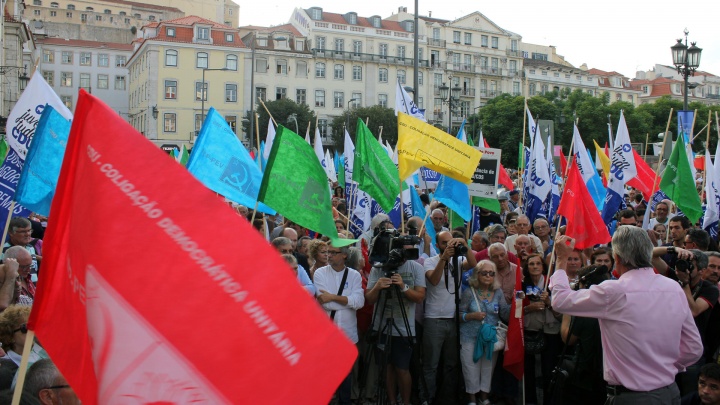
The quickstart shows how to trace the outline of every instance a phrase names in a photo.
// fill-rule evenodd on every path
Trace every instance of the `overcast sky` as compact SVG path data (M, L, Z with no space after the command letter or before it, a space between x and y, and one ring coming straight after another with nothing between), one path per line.
M609 71L617 71L633 79L637 70L650 70L656 63L672 65L670 47L682 36L685 28L689 29L689 41L703 49L700 69L720 76L720 32L717 21L720 14L720 3L716 0L700 0L689 3L679 2L653 2L638 0L608 0L588 3L568 0L475 2L468 0L419 0L419 15L427 15L430 10L433 17L451 20L479 11L502 28L521 34L524 42L546 45L556 45L558 53L576 67L586 62L589 67ZM343 14L352 10L363 18L378 14L385 18L396 12L399 6L407 7L409 12L414 11L414 2L391 2L376 0L355 1L311 0L304 2L285 0L262 1L236 0L240 5L240 25L254 25L267 26L288 23L294 7L308 8L315 6L321 7L326 11ZM682 10L687 4L691 9Z

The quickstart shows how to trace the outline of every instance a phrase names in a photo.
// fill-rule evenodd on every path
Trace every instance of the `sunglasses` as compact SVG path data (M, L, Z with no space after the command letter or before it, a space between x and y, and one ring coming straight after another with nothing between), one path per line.
M482 276L490 276L494 277L496 273L493 271L481 271L477 273Z
M12 331L13 335L16 332L20 331L21 333L25 334L28 332L27 325L28 324L22 324L20 327Z

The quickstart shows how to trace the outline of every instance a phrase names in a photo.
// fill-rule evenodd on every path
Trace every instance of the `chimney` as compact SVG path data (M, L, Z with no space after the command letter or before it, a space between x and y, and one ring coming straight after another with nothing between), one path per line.
M432 11L428 11L428 17L432 17Z

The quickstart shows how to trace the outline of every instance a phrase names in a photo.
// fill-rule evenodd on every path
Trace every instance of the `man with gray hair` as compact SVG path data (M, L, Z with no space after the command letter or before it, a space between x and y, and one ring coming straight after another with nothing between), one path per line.
M508 256L508 252L504 244L498 242L490 245L488 249L489 259L496 265L497 271L496 279L500 280L502 291L509 306L512 302L515 290L516 278L516 271L521 271L518 265L509 261Z
M676 374L691 366L702 356L703 348L701 338L688 305L686 295L676 281L655 273L651 264L653 245L645 230L631 226L620 226L611 240L616 269L620 275L619 280L608 280L589 289L571 290L565 269L568 257L575 247L575 240L563 235L556 238L557 270L551 278L552 292L552 306L555 311L569 315L598 318L600 323L604 365L604 377L608 384L608 404L620 405L629 404L680 404L680 392L675 381Z
M35 362L28 370L25 381L20 404L67 405L80 404L81 402L73 390L51 360L47 359L42 359Z
M525 215L519 215L516 221L516 228L518 233L514 235L507 237L505 241L505 245L508 251L514 254L518 255L518 253L515 249L515 239L521 235L527 235L531 240L535 247L534 251L540 253L544 252L543 246L541 241L536 235L529 234L530 230L530 222L529 218Z
M291 240L285 237L277 237L271 242L275 249L281 254L288 254L292 255L294 252L293 245ZM315 295L316 289L306 270L302 266L298 265L297 279L300 283L310 294Z

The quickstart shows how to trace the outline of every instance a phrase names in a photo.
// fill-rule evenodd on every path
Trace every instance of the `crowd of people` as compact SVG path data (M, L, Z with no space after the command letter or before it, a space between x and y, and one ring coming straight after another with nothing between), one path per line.
M450 228L447 207L433 200L430 193L421 194L427 216L406 218L399 230L386 214L377 214L354 246L337 247L327 238L279 216L257 216L253 225L264 234L296 275L298 282L360 351L355 366L339 386L333 401L340 404L367 403L412 404L689 404L720 405L720 305L720 253L713 237L676 212L671 201L658 202L650 222L642 227L643 204L631 205L617 214L612 243L582 250L574 249L574 239L564 235L564 224L541 217L532 220L522 213L522 194L515 191L499 193L500 213L480 209L480 229L470 233L466 227ZM11 397L27 331L27 323L42 262L43 218L11 218L0 272L0 402ZM37 341L29 359L30 367L23 392L23 403L64 404L80 402ZM524 376L520 380L504 368L510 322L523 316ZM333 211L340 238L353 238L342 189L334 190ZM235 206L238 214L251 220L253 214L246 207ZM376 254L386 242L388 255L378 264ZM516 288L516 277L522 278L521 289Z

